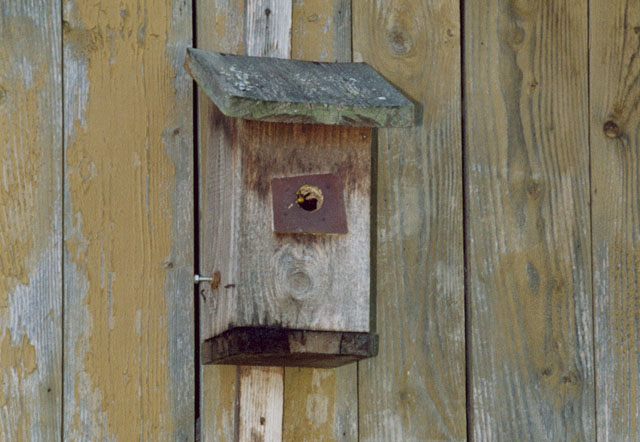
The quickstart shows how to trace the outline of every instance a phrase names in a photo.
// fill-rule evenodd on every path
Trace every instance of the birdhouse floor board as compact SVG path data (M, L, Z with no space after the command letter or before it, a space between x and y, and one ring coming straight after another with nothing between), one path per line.
M326 368L336 367L377 355L378 339L377 335L370 333L280 329L269 327L237 327L202 343L201 354L203 364L283 366Z
M188 49L185 67L202 89L226 116L263 121L297 123L313 123L337 125L371 127L407 127L412 125L414 120L414 104L369 66L363 63L325 63L272 58L229 55L196 49Z

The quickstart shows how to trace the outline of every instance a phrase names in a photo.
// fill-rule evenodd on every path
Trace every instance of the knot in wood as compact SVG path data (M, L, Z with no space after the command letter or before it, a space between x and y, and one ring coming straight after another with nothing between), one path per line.
M313 246L298 244L286 244L274 255L274 288L277 297L283 297L301 301L320 296L326 290L329 285L326 263L326 257L322 256Z
M399 26L395 26L386 34L387 43L389 50L395 55L399 56L403 56L407 54L412 49L413 45L413 39L410 33L405 29Z
M603 130L606 136L610 138L615 138L619 137L621 132L620 128L616 122L612 120L609 120L604 123Z

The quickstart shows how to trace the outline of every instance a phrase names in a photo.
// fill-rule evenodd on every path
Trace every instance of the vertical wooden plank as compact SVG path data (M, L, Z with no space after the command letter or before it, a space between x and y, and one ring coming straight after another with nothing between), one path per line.
M71 440L192 440L194 436L193 321L192 144L192 83L182 67L187 46L191 44L191 3L184 0L99 2L64 1L65 167L65 306L64 435Z
M282 413L283 379L282 367L254 367L240 366L239 371L239 394L238 399L239 441L255 441L274 442L282 440Z
M330 1L314 0L294 0L292 4L291 58L300 60L334 62L352 62L351 49L351 0L334 0Z
M246 55L282 58L290 58L291 44L291 24L292 0L247 0L246 9L245 36L245 45Z
M270 367L266 369L259 367L239 367L238 432L240 442L263 440L267 442L277 442L282 441L284 367ZM291 0L283 0L276 2L272 0L247 0L246 5L245 40L246 55L290 58ZM260 416L260 431L256 433L264 437L253 437L256 430L255 423L251 416ZM263 417L270 420L262 420ZM242 125L239 130L243 130Z
M61 438L62 282L62 139L60 130L62 123L61 42L60 3L56 1L33 1L7 0L0 7L0 413L0 441L55 441Z
M590 23L591 145L593 252L595 315L597 410L597 439L605 441L640 440L640 435L640 245L640 113L637 108L640 97L640 44L638 38L640 31L640 3L629 1L591 1L590 6Z
M377 317L380 348L378 357L359 364L359 433L361 441L412 440L464 440L466 436L465 400L465 351L461 163L460 20L458 2L434 0L371 1L357 0L353 2L353 36L354 60L369 63L418 103L421 109L414 128L382 130L378 131L377 209Z
M333 369L285 368L284 417L283 440L290 442L341 441L350 441L354 442L358 440L357 363Z
M263 406L272 411L279 410L278 414L271 414L259 433L268 440L281 440L283 394L264 394L274 389L274 385L283 383L283 368L273 368L267 376L259 376L265 373L263 368L243 368L241 377L232 367L205 367L202 373L203 394L202 399L202 440L250 440L253 422L239 417L240 413L246 416L261 415ZM212 2L202 1L198 2L198 44L199 48L251 55L289 57L290 47L291 3L287 1L278 3L262 0L245 2L216 0ZM230 160L233 138L237 129L233 120L224 118L206 96L199 93L201 196L201 268L203 272L215 272L219 251L229 249L221 246L224 236L219 230L226 227L218 225L213 214L231 210L232 199L220 194L220 190L233 183L231 177L218 176L213 173L219 169L218 165ZM208 336L213 325L207 309L203 308L201 318L201 335ZM210 287L201 287L204 302L215 299ZM244 29L244 35L239 33L237 29Z
M285 368L284 397L283 440L293 442L316 441L358 441L357 409L357 364L351 364L335 369ZM292 58L314 61L334 61L347 62L351 61L351 0L326 1L322 0L294 0L292 6Z
M537 2L494 0L482 3L468 2L465 9L465 101L466 105L465 158L467 180L468 280L471 339L471 412L473 439L477 441L510 440L595 440L590 249L588 131L587 1L560 0Z
M221 256L221 252L229 249L222 244L226 237L220 229L216 214L230 210L231 199L224 196L233 194L229 169L226 175L211 172L220 170L219 165L228 163L233 141L234 120L226 118L203 92L198 89L199 178L200 222L200 270L202 274L212 275L218 267L218 260L226 260L226 256ZM237 370L235 366L206 365L199 368L201 374L200 413L202 441L228 442L237 441L236 410ZM244 0L198 0L196 4L197 34L197 44L199 48L241 55L244 50L244 27L245 17ZM206 303L215 298L209 284L200 284L200 336L210 336L213 325Z

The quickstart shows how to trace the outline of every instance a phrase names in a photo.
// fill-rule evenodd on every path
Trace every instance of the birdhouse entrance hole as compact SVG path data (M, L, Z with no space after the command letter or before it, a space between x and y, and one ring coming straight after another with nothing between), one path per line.
M304 210L313 212L320 209L322 206L324 198L321 189L315 186L306 184L301 186L296 194L297 198L297 202L302 209Z
M344 234L348 232L342 184L340 178L333 174L319 174L282 178L273 178L272 183L274 229L275 233L287 233Z

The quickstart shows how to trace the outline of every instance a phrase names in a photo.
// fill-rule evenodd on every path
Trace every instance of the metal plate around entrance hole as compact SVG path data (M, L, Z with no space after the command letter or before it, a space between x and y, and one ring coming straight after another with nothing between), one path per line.
M276 233L343 234L348 233L345 207L341 179L335 174L318 174L281 178L274 178L271 183L273 199L274 229ZM323 198L321 207L314 211L306 210L297 201L299 188L306 185L318 187L321 191Z

